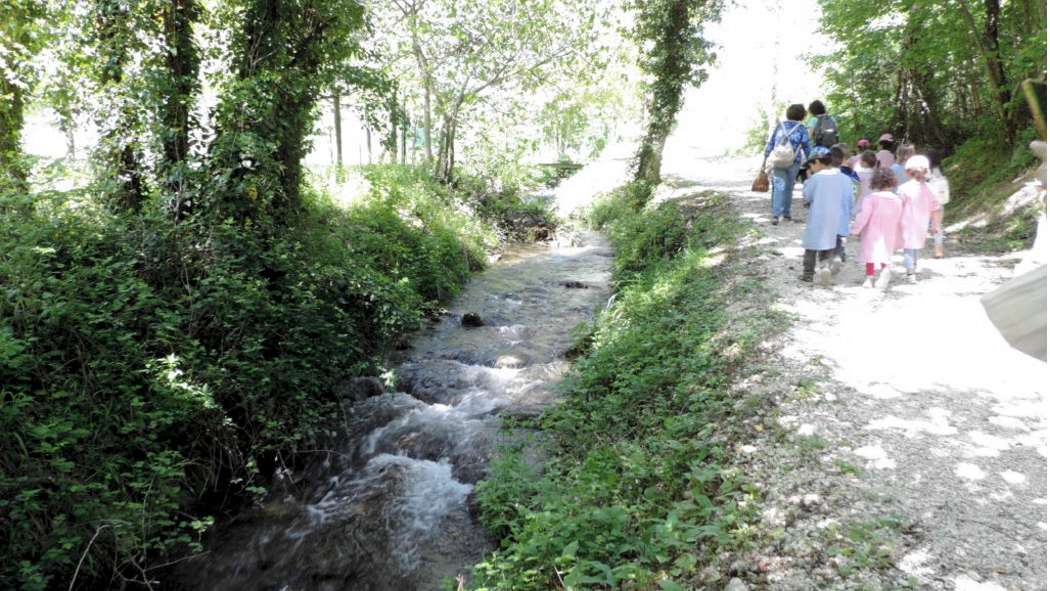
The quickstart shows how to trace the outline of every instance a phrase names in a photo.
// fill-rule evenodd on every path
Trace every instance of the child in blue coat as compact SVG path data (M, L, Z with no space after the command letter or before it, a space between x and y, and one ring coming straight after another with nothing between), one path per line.
M851 198L842 202L842 214L840 218L838 233L834 256L839 258L844 264L847 259L845 245L850 229L850 223L855 212L857 200L860 192L860 178L852 168L844 165L847 144L837 144L830 148L830 152L833 166L850 179L852 191Z
M803 186L803 196L806 202L810 204L808 220L802 243L804 249L802 281L810 282L814 280L818 259L820 265L818 282L821 286L830 283L831 273L830 263L835 249L843 211L852 211L853 183L834 166L830 151L824 147L816 147L810 154L809 162L813 175Z

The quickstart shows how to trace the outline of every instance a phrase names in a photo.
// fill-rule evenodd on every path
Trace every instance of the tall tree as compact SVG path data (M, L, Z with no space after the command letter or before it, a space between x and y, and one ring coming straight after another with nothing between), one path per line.
M465 123L471 119L473 110L485 108L484 99L501 92L503 101L511 104L542 84L559 68L569 67L592 42L600 9L592 3L579 0L489 0L465 3L452 0L394 0L391 7L378 2L372 7L389 38L398 40L399 54L412 61L417 69L423 104L424 147L438 177L451 180L457 157L457 142ZM431 146L437 134L436 154Z
M44 40L44 3L37 0L9 0L0 5L0 200L10 196L21 197L28 191L27 178L28 173L21 147L21 141L28 95L35 80L35 71L31 60L40 49Z
M632 0L636 18L631 36L642 48L640 67L646 76L647 108L647 130L637 154L636 180L656 183L660 182L660 172L664 145L682 105L684 88L688 85L699 86L707 77L706 67L714 61L715 55L711 50L712 44L702 37L704 24L720 17L723 4L721 0Z
M1002 10L998 0L984 0L984 27L979 26L968 4L968 0L957 0L958 6L970 27L976 48L983 62L997 110L1008 136L1013 137L1016 131L1007 113L1011 95L1000 49L999 26Z
M217 136L210 146L211 165L217 185L208 205L218 216L246 219L263 214L281 223L301 207L302 160L309 148L307 138L316 116L315 105L324 90L330 88L342 65L361 48L359 35L365 28L364 7L356 0L234 0L224 13L224 21L243 23L230 37L225 50L234 72L223 83L222 97L216 111Z
M197 127L192 114L200 88L199 72L200 62L200 53L193 36L193 25L200 20L201 10L197 0L166 0L160 8L164 39L163 55L166 75L161 82L161 136L164 159L161 173L170 194L170 200L175 218L179 220L188 214L192 204L187 182L190 171L189 163L194 131Z
M108 202L117 209L126 212L136 212L140 210L147 194L143 166L142 113L136 100L134 88L139 87L136 59L147 51L140 33L144 30L143 19L148 17L142 6L117 0L96 0L93 9L96 49L99 56L97 77L106 103L98 113L98 123L102 132L101 145L96 155L100 178Z
M845 134L860 137L875 135L888 131L916 143L950 149L976 134L995 135L1000 140L1013 141L1027 122L1027 114L1015 89L1021 80L1046 70L1046 31L1045 8L1025 1L1003 3L998 0L872 0L864 5L844 0L819 0L822 9L821 30L836 40L836 50L818 62L828 67L831 102L839 106ZM873 22L871 14L882 15Z

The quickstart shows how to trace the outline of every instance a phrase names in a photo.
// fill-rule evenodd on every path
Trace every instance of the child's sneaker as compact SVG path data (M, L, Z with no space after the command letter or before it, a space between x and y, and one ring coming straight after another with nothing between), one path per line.
M864 281L862 284L863 289L864 288L873 288L874 286L874 281L872 276L868 276Z
M889 283L891 274L890 269L887 267L882 269L877 280L876 279L875 286L879 289L886 289Z
M907 279L908 283L913 284L917 283L917 277L916 273L911 273L907 275Z
M825 264L820 268L818 281L820 286L826 286L831 282L832 273L829 265Z

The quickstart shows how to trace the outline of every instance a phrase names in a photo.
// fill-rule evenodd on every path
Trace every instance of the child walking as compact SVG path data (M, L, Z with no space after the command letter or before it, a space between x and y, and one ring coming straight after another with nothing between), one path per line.
M926 155L930 164L930 176L928 183L938 202L938 209L932 213L932 225L934 233L934 258L944 258L942 224L944 207L950 200L950 185L942 170L942 160L939 152L931 148Z
M854 155L847 161L847 165L852 168L856 169L861 158L861 154L870 148L870 142L866 139L861 139L856 143Z
M853 235L861 234L861 249L860 256L865 263L865 279L862 286L866 288L877 287L884 290L888 286L890 278L889 264L899 239L900 227L903 209L902 200L893 192L898 187L896 176L891 169L878 168L872 173L870 181L873 192L861 202L861 208L850 230ZM875 265L880 265L880 273L876 281L875 277Z
M862 202L872 191L870 183L873 173L876 169L877 161L875 152L866 149L862 154L855 168L855 172L859 178L860 186L860 193L858 198L858 202Z
M826 286L831 280L830 263L834 252L843 205L846 200L852 201L852 182L833 165L831 152L826 147L816 147L810 155L809 163L814 174L803 186L803 197L810 205L807 224L802 243L804 249L802 281L813 282L818 258L820 265L818 283Z
M919 254L925 243L932 214L938 209L939 204L933 191L927 183L930 166L929 160L924 156L911 156L905 165L905 171L910 180L899 187L898 194L902 199L903 209L901 224L902 240L904 251L904 259L908 282L916 283L916 271ZM940 228L934 228L935 235L940 232Z
M886 133L879 137L877 144L878 149L875 154L877 161L877 167L884 168L890 168L896 161L893 151L896 145L891 134Z
M848 259L845 251L845 245L849 232L851 220L854 214L856 201L859 194L860 179L852 169L844 165L846 151L844 150L845 144L837 144L830 149L832 161L832 166L836 168L850 180L851 193L849 199L844 199L841 204L842 208L837 234L834 256L840 259L843 264Z
M896 161L891 167L897 176L898 184L903 184L909 179L905 173L905 164L916 152L914 145L908 144L903 144L898 147Z

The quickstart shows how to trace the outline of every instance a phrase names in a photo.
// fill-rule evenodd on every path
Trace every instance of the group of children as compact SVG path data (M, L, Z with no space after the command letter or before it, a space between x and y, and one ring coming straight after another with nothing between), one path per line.
M867 140L858 141L855 155L847 161L847 144L837 144L829 148L818 146L808 156L810 175L803 188L803 196L810 209L802 244L805 249L802 280L826 285L831 281L833 260L837 257L846 262L844 243L847 236L860 234L861 239L860 257L865 264L865 278L863 286L884 289L889 285L891 257L898 248L903 249L907 280L914 284L919 256L931 227L935 240L935 258L943 257L941 213L950 196L947 181L940 169L940 156L932 151L926 155L916 155L914 146L902 145L894 156L892 136L886 134L879 138L878 151L871 151Z

